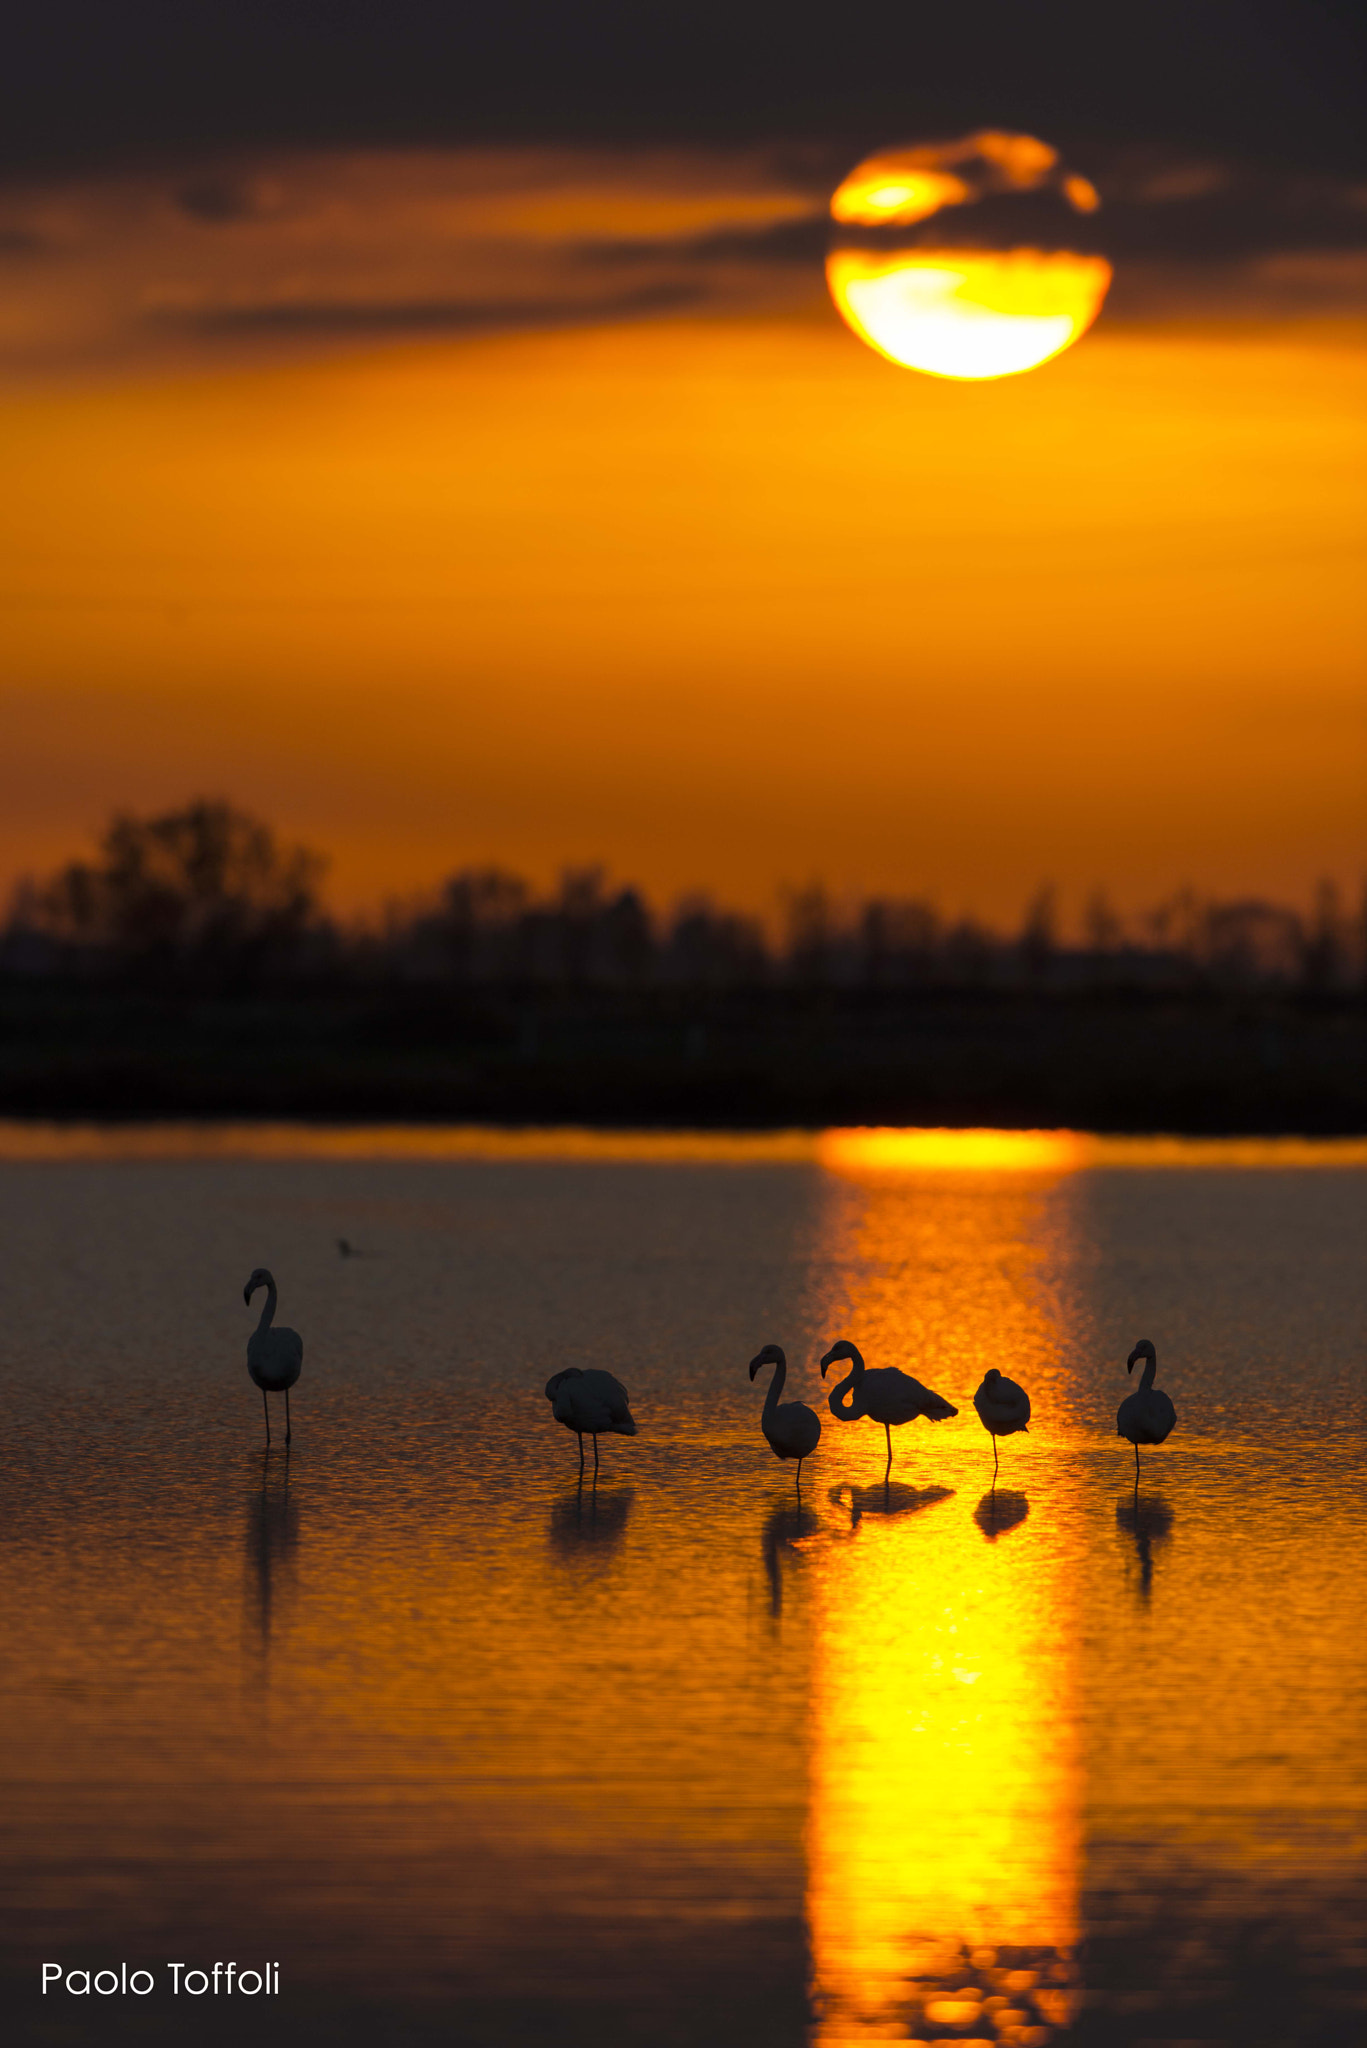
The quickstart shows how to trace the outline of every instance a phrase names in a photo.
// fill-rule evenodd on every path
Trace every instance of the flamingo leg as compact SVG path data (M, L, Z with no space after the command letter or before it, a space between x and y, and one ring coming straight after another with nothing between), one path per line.
M594 1451L594 1476L596 1480L598 1474L599 1464L598 1438L596 1432L593 1433Z
M267 1447L270 1447L271 1437L268 1402L264 1386L262 1390L263 1400L263 1410L265 1414L266 1436Z
M997 1440L994 1434L992 1439L993 1443L994 1457L994 1487L998 1474L998 1451Z
M286 1387L285 1394L286 1416L287 1420L286 1437L285 1441L288 1448L291 1440L291 1431L289 1397L289 1391Z
M796 1479L796 1489L800 1499L801 1481L801 1466L803 1461L800 1457L797 1462Z
M582 1432L576 1432L578 1438L579 1448L580 1478L584 1476L585 1462L583 1449Z
M890 1425L885 1422L885 1433L887 1440L887 1462L885 1470L885 1487L890 1474L891 1460L891 1446Z
M1136 1489L1138 1485L1140 1470L1139 1449L1137 1440L1134 1444L1136 1476Z

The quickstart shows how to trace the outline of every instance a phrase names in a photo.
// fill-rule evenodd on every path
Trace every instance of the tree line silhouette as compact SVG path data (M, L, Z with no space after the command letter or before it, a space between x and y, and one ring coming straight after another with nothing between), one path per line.
M328 912L321 893L327 860L224 801L198 799L177 810L144 817L122 812L111 819L93 859L72 861L46 879L17 886L0 937L0 972L23 979L229 990L363 988L603 991L658 988L696 991L1139 990L1354 992L1367 981L1367 901L1350 911L1334 882L1321 882L1309 912L1253 897L1219 901L1185 889L1141 915L1122 919L1100 891L1086 905L1080 933L1063 936L1053 889L1038 888L1014 933L967 918L947 919L930 900L884 896L840 904L817 882L785 893L775 928L695 894L660 913L636 887L612 884L601 867L567 868L555 889L539 893L522 877L495 866L463 868L419 901L390 906L377 922L346 921Z

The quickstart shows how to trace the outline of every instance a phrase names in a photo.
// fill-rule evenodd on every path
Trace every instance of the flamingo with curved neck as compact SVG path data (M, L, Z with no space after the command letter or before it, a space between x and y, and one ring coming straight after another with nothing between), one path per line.
M298 1381L302 1367L303 1347L301 1336L293 1329L272 1325L278 1301L275 1279L268 1269L256 1268L244 1288L244 1303L249 1306L253 1293L260 1287L266 1288L266 1298L256 1330L248 1340L247 1357L249 1376L262 1390L268 1448L271 1441L268 1396L269 1391L284 1392L286 1408L286 1447L292 1441L288 1389Z
M767 1343L750 1363L749 1374L752 1383L762 1365L772 1364L775 1369L768 1388L761 1418L762 1431L776 1457L783 1461L797 1459L796 1483L800 1496L801 1464L815 1450L821 1434L821 1421L813 1410L804 1403L780 1403L779 1397L786 1382L786 1356L781 1346Z
M1135 1482L1138 1487L1140 1463L1139 1444L1158 1445L1165 1441L1175 1426L1176 1412L1170 1397L1155 1386L1156 1368L1156 1352L1153 1343L1146 1338L1135 1345L1127 1361L1127 1371L1131 1372L1141 1358L1145 1360L1145 1367L1139 1387L1122 1401L1117 1412L1117 1433L1131 1442L1135 1450Z
M842 1360L851 1361L851 1373L832 1390L827 1403L832 1413L841 1421L854 1421L867 1416L884 1425L887 1442L886 1484L892 1463L891 1426L900 1426L921 1416L936 1422L957 1415L957 1409L943 1397L897 1368L868 1369L858 1349L847 1340L838 1340L820 1361L823 1379L830 1365Z

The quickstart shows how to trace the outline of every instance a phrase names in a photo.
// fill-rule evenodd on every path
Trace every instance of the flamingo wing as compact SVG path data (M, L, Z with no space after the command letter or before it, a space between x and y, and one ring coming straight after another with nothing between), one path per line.
M865 1374L868 1413L876 1420L896 1425L922 1417L936 1421L954 1417L958 1411L952 1404L911 1376L892 1367Z

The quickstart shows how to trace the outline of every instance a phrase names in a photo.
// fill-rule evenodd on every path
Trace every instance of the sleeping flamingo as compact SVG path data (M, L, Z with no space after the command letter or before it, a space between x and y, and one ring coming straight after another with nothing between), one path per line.
M1151 1340L1139 1340L1127 1360L1127 1371L1131 1371L1138 1360L1143 1358L1146 1362L1140 1386L1120 1404L1117 1414L1117 1433L1131 1442L1135 1448L1136 1489L1139 1477L1139 1444L1157 1445L1165 1441L1175 1426L1176 1412L1169 1395L1154 1386L1156 1370L1156 1352Z
M780 1404L779 1397L786 1379L786 1358L782 1347L772 1343L765 1345L750 1363L749 1374L752 1383L761 1365L772 1364L776 1367L768 1389L761 1417L762 1431L775 1455L781 1460L797 1459L797 1489L800 1496L801 1463L816 1449L821 1433L821 1420L810 1407L798 1402Z
M277 1285L269 1270L257 1267L252 1273L244 1289L244 1301L248 1306L255 1289L264 1286L268 1293L256 1331L248 1338L247 1359L250 1378L262 1389L268 1448L271 1440L267 1392L284 1391L286 1407L286 1447L291 1441L289 1389L299 1378L302 1366L303 1346L301 1336L291 1328L272 1326L277 1303Z
M545 1388L546 1398L551 1401L555 1419L576 1433L579 1439L580 1473L584 1472L583 1434L591 1434L594 1442L594 1474L596 1479L599 1465L598 1434L611 1432L633 1437L638 1431L629 1409L627 1389L613 1375L603 1370L571 1367L552 1376Z
M959 1411L942 1397L896 1367L867 1370L861 1355L854 1345L843 1339L834 1344L820 1361L823 1379L830 1364L847 1359L852 1361L852 1372L831 1391L828 1404L831 1412L844 1422L868 1416L884 1425L887 1442L886 1482L891 1466L891 1425L899 1426L920 1417L936 1421L954 1417ZM842 1396L849 1392L849 1400L842 1406Z
M998 1369L992 1368L987 1371L973 1399L974 1407L982 1424L992 1436L994 1452L994 1483L998 1472L997 1438L1028 1429L1031 1407L1029 1396L1019 1384L1001 1374Z

